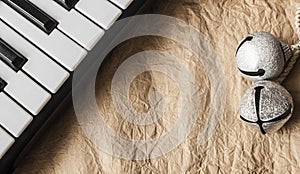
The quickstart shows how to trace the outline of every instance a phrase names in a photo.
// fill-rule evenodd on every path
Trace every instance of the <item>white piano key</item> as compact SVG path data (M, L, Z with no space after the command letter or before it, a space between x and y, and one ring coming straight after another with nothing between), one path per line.
M46 104L49 100L51 97L51 95L33 81L28 77L22 71L18 71L17 73L14 71L7 65L4 62L0 61L0 76L3 80L7 82L7 86L4 89L8 94L34 115L37 115Z
M2 129L0 127L0 160L8 150L13 144L15 141L11 136Z
M35 47L25 39L5 24L0 20L0 38L1 38L21 54L29 60L25 64L22 69L46 88L53 93L56 93L57 91L69 76L69 73L53 61L47 56Z
M7 96L3 93L0 93L0 103L1 109L0 120L0 124L14 136L18 138L27 127L29 125L33 118L24 110Z
M0 0L0 18L6 22L16 30L44 51L69 70L73 71L86 55L87 54L86 50L81 47L67 37L62 33L55 28L50 35L48 35L25 18L20 15Z
M63 7L53 0L29 0L32 2L53 18L59 22L58 28L85 48L89 50L91 50L93 47L99 40L104 34L104 30L103 30L96 25L85 17L73 9L69 11L68 11Z
M121 8L125 10L133 1L134 0L111 0L111 2L112 2Z
M111 3L106 0L81 0L76 4L75 8L88 17L96 23L105 29L108 30L111 26L118 18L122 13L122 11Z
M25 75L21 72L19 72L14 76L16 77L8 81L8 85L6 86L5 91L8 93L34 115L37 115L47 103L50 99L51 97L52 96Z

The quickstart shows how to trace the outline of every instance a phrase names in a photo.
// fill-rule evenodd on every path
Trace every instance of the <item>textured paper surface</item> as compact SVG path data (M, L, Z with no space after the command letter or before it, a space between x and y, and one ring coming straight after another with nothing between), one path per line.
M212 45L222 66L225 76L210 80L203 66L191 52L178 44L165 38L155 37L145 37L132 39L119 46L106 60L102 66L97 78L96 95L101 113L109 113L104 116L106 123L121 136L131 139L141 140L158 136L171 128L177 117L172 112L178 104L179 93L173 81L165 75L158 72L146 72L137 77L132 84L130 90L130 99L134 108L141 112L146 112L149 102L148 95L155 89L162 89L167 94L170 107L164 117L168 119L168 124L158 124L145 127L130 124L120 118L113 107L110 93L112 77L120 64L130 55L145 50L164 50L187 63L194 74L197 85L201 87L199 92L194 95L201 95L199 103L201 110L192 131L184 142L172 151L160 157L144 161L134 161L121 159L107 154L98 149L87 139L79 125L71 103L59 116L57 120L32 149L17 169L16 173L149 173L300 173L300 114L299 110L300 100L300 78L299 74L300 63L299 61L283 85L293 94L295 105L295 112L291 119L281 130L274 134L264 136L257 132L253 131L239 120L239 113L238 106L242 95L251 83L242 78L236 69L234 56L236 47L239 41L249 33L257 31L265 31L270 32L283 41L289 44L295 43L297 39L294 29L294 14L297 4L294 0L287 1L267 0L269 1L235 0L198 1L194 0L162 0L156 3L149 12L168 15L181 19L198 29ZM197 138L203 129L211 106L210 95L210 84L217 83L220 78L226 78L226 89L224 93L227 99L224 113L221 117L220 123L212 137L207 143L200 145Z

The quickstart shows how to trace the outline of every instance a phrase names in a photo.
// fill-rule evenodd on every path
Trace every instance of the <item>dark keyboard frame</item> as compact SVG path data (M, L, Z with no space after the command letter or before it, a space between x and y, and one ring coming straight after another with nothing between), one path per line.
M18 139L16 139L14 144L2 158L0 161L0 174L12 173L18 164L24 157L35 142L42 140L41 136L54 121L59 121L59 118L55 118L64 109L66 105L70 104L71 100L72 84L72 79L73 75L71 72L71 75L60 89L56 94L52 95L52 99L49 102L39 114L35 116L32 122L29 126ZM141 13L152 4L154 0L134 0L133 2L123 13L119 19L125 18L137 14Z

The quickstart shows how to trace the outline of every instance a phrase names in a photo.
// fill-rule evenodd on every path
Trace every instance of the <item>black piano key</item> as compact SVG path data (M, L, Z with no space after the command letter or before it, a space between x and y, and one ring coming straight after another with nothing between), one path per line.
M13 70L18 71L20 70L27 61L28 60L16 51L9 45L4 41L1 38L0 40L0 59L12 68Z
M49 34L55 29L58 24L58 22L52 18L36 6L27 0L1 0L4 2L27 19L33 23L38 27L48 34Z
M3 92L4 89L7 84L4 80L0 78L0 92Z
M75 5L77 4L79 0L53 0L55 1L61 5L69 11L74 8Z

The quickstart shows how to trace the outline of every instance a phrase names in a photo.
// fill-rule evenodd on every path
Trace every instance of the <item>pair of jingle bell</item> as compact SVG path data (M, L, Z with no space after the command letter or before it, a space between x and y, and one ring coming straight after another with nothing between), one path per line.
M255 128L264 134L274 132L280 129L288 120L291 116L293 111L293 100L291 94L282 86L275 82L269 81L279 76L283 71L288 61L292 55L291 49L288 45L277 40L274 36L269 33L263 32L258 32L249 35L240 43L236 51L236 60L237 66L242 75L248 79L258 81L246 91L242 98L240 106L240 119Z

